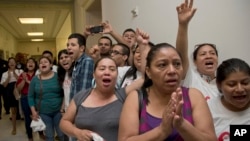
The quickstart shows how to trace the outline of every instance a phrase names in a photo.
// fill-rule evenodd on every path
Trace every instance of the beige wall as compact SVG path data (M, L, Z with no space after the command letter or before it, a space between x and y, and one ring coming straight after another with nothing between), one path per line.
M72 17L71 14L69 14L64 23L62 27L57 36L56 41L56 54L55 56L57 57L58 52L63 49L66 49L66 45L68 36L72 33L72 29L71 18Z
M26 53L30 55L27 57L31 57L33 55L41 55L44 50L48 50L52 52L55 58L56 56L56 46L55 42L20 42L19 41L18 46L16 51L22 53Z
M191 57L195 44L209 42L216 44L219 51L219 61L234 57L243 59L250 63L250 59L249 55L250 49L249 47L250 43L249 36L250 38L250 0L243 0L239 1L233 0L195 0L194 5L197 9L196 13L189 25L189 52ZM141 0L102 0L102 14L103 20L109 20L113 27L120 33L125 29L129 27L134 28L141 28L150 34L151 41L155 43L166 42L175 45L178 24L177 17L176 6L185 0L153 0L149 1ZM139 13L137 17L133 17L131 11L137 6L139 9Z
M16 53L16 46L17 42L16 40L10 33L0 26L0 50L4 52L3 55L3 59L7 60L9 56L10 57L14 57Z

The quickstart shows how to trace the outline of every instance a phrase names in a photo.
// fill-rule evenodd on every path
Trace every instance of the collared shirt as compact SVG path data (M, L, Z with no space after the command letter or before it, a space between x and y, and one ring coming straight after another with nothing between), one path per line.
M80 91L91 87L92 86L93 72L94 67L94 63L93 59L89 57L89 56L84 53L75 63L74 69L73 69L71 85L70 92L70 99L72 99L74 95Z

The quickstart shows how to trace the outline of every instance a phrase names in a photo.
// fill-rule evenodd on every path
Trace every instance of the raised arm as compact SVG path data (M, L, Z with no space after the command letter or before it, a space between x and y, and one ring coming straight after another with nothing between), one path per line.
M189 65L188 48L188 26L189 22L192 18L196 11L196 8L193 8L193 0L185 0L185 2L178 6L176 8L178 16L178 30L176 42L176 48L178 52L180 52L181 55L183 59L183 79L185 79L185 76L187 72Z
M110 34L118 43L122 43L126 45L130 48L130 54L128 60L129 65L131 65L133 60L133 46L132 46L124 39L122 35L118 33L112 28L111 24L107 21L103 22L102 24L104 27L103 33L106 34Z
M124 39L121 34L117 33L112 27L110 23L107 21L103 22L102 24L104 27L103 33L106 34L110 34L118 43L122 43L127 45L128 47L129 45Z
M150 48L149 42L150 38L149 34L140 29L136 29L136 36L137 42L139 46L141 61L141 69L140 67L141 72L143 75L144 76L146 64L146 58L149 51L151 47Z

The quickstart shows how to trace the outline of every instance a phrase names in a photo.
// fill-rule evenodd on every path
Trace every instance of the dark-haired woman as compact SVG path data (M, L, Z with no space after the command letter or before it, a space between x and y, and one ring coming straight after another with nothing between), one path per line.
M46 140L47 141L54 141L54 134L56 130L56 132L58 136L60 141L63 141L64 139L63 133L59 127L59 123L61 119L62 116L60 111L62 106L63 100L62 91L63 93L61 86L59 85L58 76L56 72L52 71L52 60L47 57L41 57L39 60L39 69L41 73L40 74L33 77L30 83L30 85L28 93L28 99L29 105L31 109L32 115L32 120L36 120L40 117L44 122L46 126L45 132Z
M69 106L70 98L70 92L71 80L73 68L73 60L70 58L66 49L62 49L64 50L59 51L58 56L58 68L57 70L59 82L62 87L64 91L64 101L63 106L61 110L61 112L62 112L66 111L68 106Z
M224 61L220 64L217 70L216 75L216 80L217 86L221 96L212 99L208 102L212 115L216 133L218 141L230 140L230 130L230 125L249 125L250 121L249 116L250 118L250 66L244 61L240 59L236 58L232 58Z
M195 46L193 53L193 59L194 67L190 65L189 57L188 52L188 25L190 21L194 15L196 11L196 8L193 8L193 0L190 0L190 3L187 1L183 4L177 7L178 19L179 24L177 37L176 46L177 51L179 51L183 58L183 82L183 86L189 87L191 88L195 88L201 91L205 98L207 100L213 97L215 97L219 95L219 93L216 86L215 79L216 78L215 73L217 68L218 62L218 53L215 45L214 44L206 43L200 44Z
M136 81L125 89L117 89L115 88L118 72L117 65L114 60L108 57L103 57L96 61L93 75L96 81L96 87L81 91L77 94L74 97L71 101L69 106L60 123L61 129L69 136L77 138L77 140L82 141L91 141L94 137L93 132L99 135L107 141L117 141L119 123L120 113L127 93L133 90L140 87L143 81Z
M150 38L148 33L147 33L140 29L136 29L136 37L138 45L135 49L133 53L133 61L132 66L128 69L123 78L121 82L121 87L123 88L129 85L134 81L140 79L144 79L145 68L146 62L146 57L149 51L154 45L153 43L149 41Z
M5 87L4 100L4 104L5 104L10 107L11 111L11 116L13 128L11 133L13 134L11 135L16 135L16 115L18 111L17 107L18 105L18 99L17 101L13 93L15 86L17 80L19 76L23 71L24 70L20 70L16 69L16 62L15 58L12 57L8 59L8 71L4 72L1 79L1 84Z
M121 115L119 127L119 141L136 141L141 140L145 141L156 140L179 141L187 140L194 141L215 141L216 139L210 111L206 102L201 93L196 89L181 87L181 81L183 73L182 60L174 47L169 44L163 43L154 46L149 52L146 61L146 71L145 80L141 90L143 94L143 100L139 99L138 92L133 90L128 96L124 104ZM199 118L201 114L203 117Z
M20 101L21 99L21 106L24 114L25 120L25 127L26 131L29 141L33 141L32 129L31 129L30 125L32 120L31 117L31 111L28 102L28 93L29 85L31 80L35 75L35 73L38 67L36 62L35 59L31 58L30 57L27 61L26 66L23 73L20 75L17 81L16 85L17 89L21 92L21 96Z

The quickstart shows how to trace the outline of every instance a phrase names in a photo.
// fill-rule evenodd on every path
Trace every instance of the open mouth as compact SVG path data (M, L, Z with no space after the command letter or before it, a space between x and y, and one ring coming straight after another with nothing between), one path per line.
M46 66L42 66L42 68L46 68Z
M246 97L246 95L241 95L239 96L234 96L232 97L236 100L244 100Z
M33 65L28 65L29 68L33 68Z
M211 65L215 64L211 61L207 61L209 62L205 62L205 65Z
M73 52L68 52L68 55L73 55Z
M106 86L110 86L111 82L111 79L107 78L105 78L101 81L103 81L103 85Z
M170 80L164 81L169 85L173 85L171 86L176 85L177 85L178 82L177 79L168 79Z

